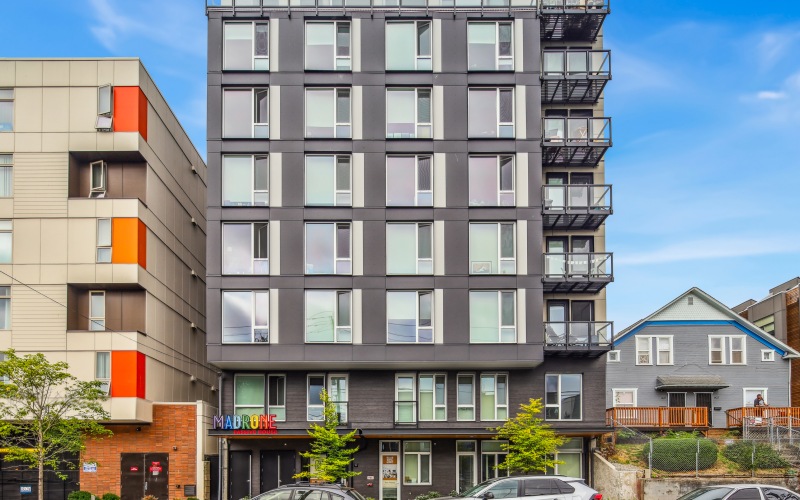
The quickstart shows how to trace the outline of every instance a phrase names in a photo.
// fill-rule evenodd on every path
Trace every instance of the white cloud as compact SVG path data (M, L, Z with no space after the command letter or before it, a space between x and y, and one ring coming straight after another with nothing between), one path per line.
M781 100L787 98L787 93L780 91L761 91L756 94L756 98L759 100Z
M656 249L640 252L624 253L615 258L617 265L648 265L675 262L771 255L800 252L800 241L787 239L782 239L771 238L767 243L761 237L724 236L712 238L690 240L669 244Z
M762 69L770 69L788 53L792 45L800 38L800 34L794 29L780 32L773 31L761 34L757 47L757 55L759 63Z

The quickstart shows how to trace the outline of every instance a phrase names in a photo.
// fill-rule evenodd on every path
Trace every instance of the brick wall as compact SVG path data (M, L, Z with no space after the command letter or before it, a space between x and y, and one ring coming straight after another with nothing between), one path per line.
M187 484L196 484L197 470L196 456L197 440L196 405L166 405L154 404L153 409L153 424L129 425L109 425L114 436L99 440L89 440L83 461L96 461L98 465L97 473L80 473L80 489L99 495L110 492L120 495L121 463L121 453L169 453L169 499L183 498L183 486ZM199 494L203 485L198 485ZM177 451L172 449L177 445Z
M787 340L788 346L800 351L800 287L795 287L785 293L786 301L786 320ZM792 377L790 389L791 399L791 404L793 407L800 406L800 359L793 359L791 362L791 369Z

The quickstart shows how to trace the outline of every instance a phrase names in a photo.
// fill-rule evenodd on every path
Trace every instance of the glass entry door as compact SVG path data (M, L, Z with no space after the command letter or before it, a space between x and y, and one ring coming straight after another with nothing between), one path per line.
M400 497L400 484L399 480L400 474L400 441L380 441L380 462L381 466L380 473L380 477L379 500L398 500Z
M459 493L463 492L477 484L477 449L476 441L456 441L457 467L457 475L458 481L457 490Z

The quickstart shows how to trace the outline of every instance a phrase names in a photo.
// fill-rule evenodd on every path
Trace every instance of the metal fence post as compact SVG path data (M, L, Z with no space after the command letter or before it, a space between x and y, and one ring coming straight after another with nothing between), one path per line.
M700 444L700 439L698 439L696 445L697 443L696 460L696 467L695 471L696 473L696 478L699 477L699 464Z
M652 466L653 446L653 442L652 438L649 438L649 447L648 462L648 466L651 471L652 471L653 467Z
M755 448L756 444L755 441L752 441L752 447L753 445L751 456L751 477L755 477L755 472L756 474L755 467Z

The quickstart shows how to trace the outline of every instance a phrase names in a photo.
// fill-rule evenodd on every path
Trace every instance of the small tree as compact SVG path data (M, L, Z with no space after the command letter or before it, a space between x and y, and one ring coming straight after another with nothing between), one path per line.
M340 422L336 406L330 399L326 391L322 390L320 397L323 403L323 411L324 427L314 423L307 432L313 439L310 445L310 451L300 453L303 457L308 459L315 469L313 477L329 482L335 482L362 474L349 469L354 459L353 455L358 451L358 447L347 447L355 441L356 430L340 435L337 429ZM294 475L293 478L312 478L310 468Z
M4 383L0 383L0 413L3 419L0 423L0 445L5 448L6 458L26 463L31 469L38 469L38 499L44 500L44 472L46 467L52 468L59 477L66 479L65 475L58 470L66 454L82 452L85 448L84 440L88 437L98 437L112 434L97 421L110 418L101 405L106 398L97 381L83 382L67 372L69 366L64 362L50 363L41 352L18 357L13 350L5 351L5 360L0 362L0 377L4 377ZM68 467L76 467L71 462L67 462Z
M555 460L555 451L566 441L564 437L557 435L554 430L541 419L536 416L542 413L541 399L530 399L529 404L521 404L519 413L512 419L507 420L502 426L493 429L496 433L494 439L501 439L509 441L501 444L502 449L508 453L503 462L494 467L497 469L507 469L511 471L526 474L541 472L563 462Z

